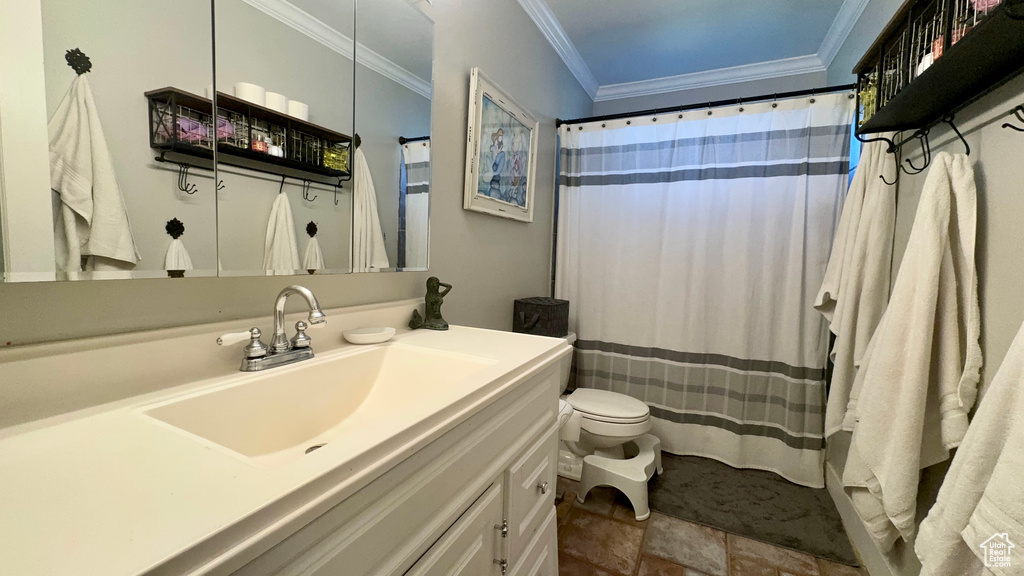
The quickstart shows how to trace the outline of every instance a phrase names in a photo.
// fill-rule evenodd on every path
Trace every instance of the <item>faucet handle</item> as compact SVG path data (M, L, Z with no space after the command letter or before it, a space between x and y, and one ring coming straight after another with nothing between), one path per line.
M249 343L244 349L245 356L248 358L258 358L266 356L269 350L265 344L260 340L262 333L258 328L254 327L250 331L224 334L216 340L218 345L231 345L249 339Z
M290 341L291 346L293 349L302 348L308 348L311 344L311 339L305 332L309 327L306 322L300 320L295 324L296 334Z

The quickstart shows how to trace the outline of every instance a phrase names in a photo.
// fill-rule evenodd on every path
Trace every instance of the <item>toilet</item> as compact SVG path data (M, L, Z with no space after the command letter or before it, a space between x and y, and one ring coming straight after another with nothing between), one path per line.
M560 439L557 473L564 477L580 481L581 485L577 498L581 504L594 486L610 486L618 489L630 499L638 521L649 517L647 482L655 472L662 473L660 442L657 438L647 433L651 427L649 407L641 401L626 395L604 390L581 388L565 395L571 368L571 361L562 365L559 407L559 421ZM564 339L572 346L576 340L576 335L570 332Z

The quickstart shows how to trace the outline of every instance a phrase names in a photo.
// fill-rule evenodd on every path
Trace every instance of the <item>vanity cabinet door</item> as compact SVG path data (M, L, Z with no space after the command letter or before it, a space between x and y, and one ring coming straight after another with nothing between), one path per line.
M509 558L511 562L517 562L531 540L543 526L543 521L554 508L554 500L556 488L556 462L558 447L558 429L552 429L531 446L506 472L506 483L508 487L507 512L509 535Z
M502 553L499 528L502 521L502 485L496 482L463 514L406 574L406 576L501 576L505 571L501 566Z
M511 576L558 576L557 554L557 515L555 509L551 509L545 517L541 530L531 542L523 557L513 569Z

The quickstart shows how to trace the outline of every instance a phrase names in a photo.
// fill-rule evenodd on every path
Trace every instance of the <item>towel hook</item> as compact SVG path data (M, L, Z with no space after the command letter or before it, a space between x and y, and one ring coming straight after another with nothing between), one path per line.
M281 183L279 189L279 194L283 193L283 188L285 181L286 177L284 176L282 176Z
M79 48L66 50L65 59L68 65L79 75L87 73L91 70L92 66L90 59Z
M176 240L182 236L185 230L183 223L176 218L174 218L165 224L165 230L172 238Z
M337 184L334 185L334 205L338 207L339 203L338 196L339 190L342 186L342 181L339 177Z
M1024 123L1024 105L1017 105L1012 112L1018 121ZM1002 128L1006 129L1007 128L1020 132L1024 132L1024 128L1019 127L1007 122L1002 125Z
M188 183L188 179L189 171L191 166L185 163L179 163L179 170L178 189L187 194L192 195L196 193L198 189L196 185Z
M303 180L302 189L302 196L305 201L312 203L319 196L315 194L310 199L309 193L312 182L309 180Z
M911 168L910 170L904 169L908 174L914 175L919 174L927 169L931 162L931 154L929 134L928 129L918 132L910 139L917 139L920 143L922 148L922 152L924 163L919 169L909 158L903 161Z
M955 118L953 114L950 114L942 118L942 122L948 124L963 144L965 147L965 154L969 156L971 152L971 148L967 141L959 130L954 123Z

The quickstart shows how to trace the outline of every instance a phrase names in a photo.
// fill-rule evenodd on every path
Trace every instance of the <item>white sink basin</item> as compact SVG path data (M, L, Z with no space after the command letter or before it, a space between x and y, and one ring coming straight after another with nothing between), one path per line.
M145 409L144 414L244 456L263 466L277 466L300 458L320 445L326 444L344 431L338 429L356 414L371 410L383 417L392 401L401 404L428 391L442 389L497 362L493 360L393 343L339 355L330 355L243 377L237 382Z

